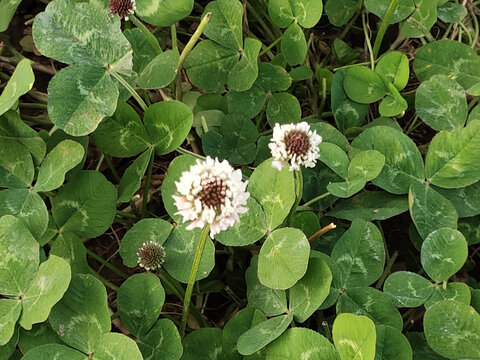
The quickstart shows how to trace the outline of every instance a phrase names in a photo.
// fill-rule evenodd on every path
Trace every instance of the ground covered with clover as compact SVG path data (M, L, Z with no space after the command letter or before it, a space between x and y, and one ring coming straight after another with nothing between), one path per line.
M26 359L167 360L480 360L480 169L477 162L480 157L480 0L433 0L0 0L0 360Z

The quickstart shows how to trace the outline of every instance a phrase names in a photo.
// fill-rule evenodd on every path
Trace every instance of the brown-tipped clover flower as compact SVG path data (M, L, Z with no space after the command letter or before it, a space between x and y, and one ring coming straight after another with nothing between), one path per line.
M128 20L128 15L133 15L136 9L136 5L135 0L110 0L109 3L109 10L112 15L114 15L118 14L120 18L125 18L123 19Z
M194 228L203 228L206 224L210 224L210 237L234 225L239 219L239 214L245 213L248 209L244 206L250 194L246 190L247 182L242 182L242 175L240 170L234 170L230 164L225 160L221 162L216 158L207 157L204 161L199 160L187 171L183 172L179 180L176 184L177 190L180 196L174 195L175 204L179 211L175 214L183 216L183 222L192 221L187 227L188 231Z
M164 247L160 244L156 242L152 241L147 241L141 246L137 252L138 262L139 265L147 270L155 270L159 269L165 260L165 251Z
M322 137L317 134L315 130L311 130L307 122L296 123L281 125L277 123L273 130L273 136L269 145L274 160L271 165L280 171L285 165L290 164L289 171L300 170L300 166L310 167L314 167L319 156L319 145L322 141Z

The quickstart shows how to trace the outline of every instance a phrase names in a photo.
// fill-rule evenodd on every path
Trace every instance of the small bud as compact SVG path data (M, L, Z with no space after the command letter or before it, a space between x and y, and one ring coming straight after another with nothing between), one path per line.
M111 14L114 15L118 14L121 18L125 18L123 19L128 20L128 16L134 14L135 8L136 10L135 0L110 0L109 5L109 9Z
M138 259L138 264L143 267L147 270L154 270L159 269L165 260L165 249L161 244L151 241L144 243L139 249L137 253Z

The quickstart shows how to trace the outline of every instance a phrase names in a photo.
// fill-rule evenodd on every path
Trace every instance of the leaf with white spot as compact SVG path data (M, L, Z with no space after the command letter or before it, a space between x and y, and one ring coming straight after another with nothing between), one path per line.
M62 297L67 289L70 282L71 276L70 265L63 259L52 254L48 259L40 265L38 271L32 283L24 295L22 302L22 314L19 323L25 329L30 330L33 324L42 322L47 319L51 309Z
M218 0L207 3L209 4L205 8L204 12L211 12L211 18L204 30L204 34L209 38L219 44L232 49L237 50L242 49L242 27L243 5L237 0Z
M2 138L0 142L0 187L21 188L25 188L29 186L33 180L34 174L34 166L32 157L28 150L22 145L13 140L5 138Z
M142 154L136 158L133 162L125 171L120 181L118 188L118 202L130 202L133 196L141 187L141 183L153 154L153 148L150 148Z
M429 32L432 27L437 21L437 4L435 1L427 0L414 0L415 5L415 9L411 15L400 26L400 33L403 37L416 38L425 36L425 31ZM416 24L421 24L422 28L421 28Z
M434 290L430 298L426 301L424 305L426 309L439 302L445 300L452 300L459 301L466 304L466 305L470 305L472 298L472 294L473 288L471 291L468 285L462 282L448 282L446 288L444 289L442 284L435 285Z
M395 306L400 307L417 307L422 305L432 295L434 288L432 283L422 276L415 273L404 271L399 271L390 275L386 280L384 284L384 292L392 296Z
M136 0L136 9L135 13L143 20L153 25L163 27L167 27L184 18L189 15L192 11L194 3L194 0Z
M21 306L21 301L16 299L5 299L1 298L0 301L0 346L2 347L7 344L14 334L15 328L16 323L20 315L22 307Z
M0 96L0 115L4 114L8 110L15 104L19 97L27 92L32 88L35 78L30 64L30 60L26 59L22 59L18 64L13 74L9 80L2 93Z
M58 359L81 360L88 360L87 355L84 354L65 345L59 344L43 344L45 345L38 346L28 351L22 359L27 360L47 360Z
M108 333L98 337L93 351L95 355L95 359L102 360L143 360L143 357L135 341L123 334L115 333Z
M333 340L336 348L340 356L341 360L374 360L375 355L376 331L373 321L366 317L347 313L344 313L337 316L334 322L332 332Z
M150 331L146 334L141 334L137 339L137 344L145 359L160 360L178 360L182 356L183 350L181 339L176 326L170 319L164 318L160 318L154 325Z

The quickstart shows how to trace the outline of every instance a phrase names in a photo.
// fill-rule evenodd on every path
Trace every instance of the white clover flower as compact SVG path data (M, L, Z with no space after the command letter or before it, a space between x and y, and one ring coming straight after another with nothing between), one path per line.
M136 5L135 0L110 0L109 3L109 9L111 14L113 15L118 14L120 18L124 18L125 20L129 20L128 15L133 15L136 9Z
M191 166L189 171L184 171L176 185L177 189L181 196L173 195L178 212L183 218L183 222L192 221L187 227L188 231L196 227L203 228L206 224L210 224L210 237L235 224L239 219L239 214L245 213L248 209L244 206L250 194L246 190L247 182L242 182L242 175L240 170L234 170L226 160L221 162L216 158L207 157L205 161L197 160L196 164Z
M281 125L277 123L273 130L273 137L269 145L274 160L271 165L279 170L289 163L290 164L289 171L300 170L300 166L310 167L314 167L319 156L319 150L318 146L322 141L322 137L317 134L315 130L311 131L309 124L305 121L297 124L289 124Z

